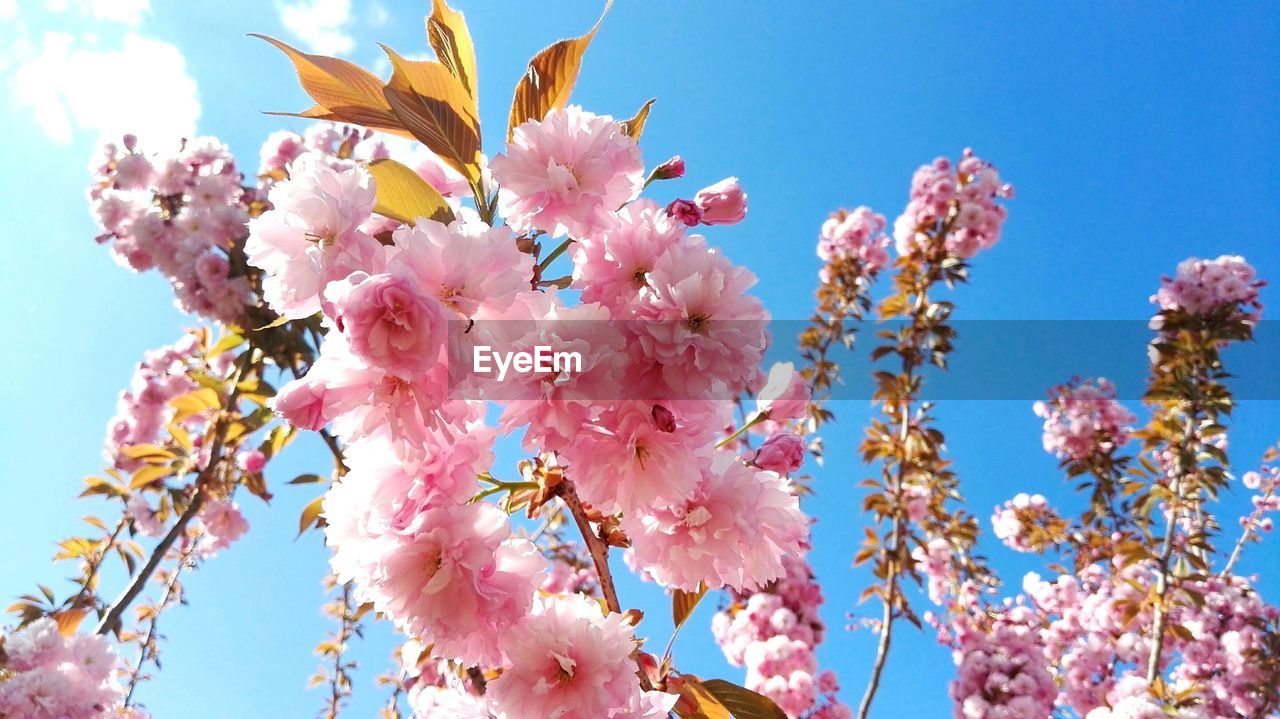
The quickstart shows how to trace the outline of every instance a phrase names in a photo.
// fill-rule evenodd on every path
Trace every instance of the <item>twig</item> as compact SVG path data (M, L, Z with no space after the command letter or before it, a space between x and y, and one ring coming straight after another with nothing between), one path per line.
M175 593L178 589L178 580L190 556L190 550L180 553L176 564L165 584L165 589L163 595L154 612L149 619L148 631L140 646L138 661L130 676L127 693L122 705L126 708L131 706L133 696L142 676L142 669L148 659L154 660L158 652L154 647L157 638L158 621L160 614L172 600Z

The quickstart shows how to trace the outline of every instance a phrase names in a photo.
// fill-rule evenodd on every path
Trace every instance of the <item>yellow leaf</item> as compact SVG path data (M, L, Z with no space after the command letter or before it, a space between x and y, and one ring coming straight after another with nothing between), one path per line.
M383 90L384 96L401 124L415 137L475 184L480 178L479 162L480 148L479 120L471 110L473 99L444 65L436 62L407 60L390 48L382 45L391 62L394 74Z
M220 355L237 347L243 343L244 339L240 334L232 333L222 337L209 351L208 355L215 356Z
M261 34L250 34L274 45L288 56L294 65L302 88L318 105L295 115L310 118L346 122L405 136L407 134L385 98L379 78L350 62L336 58L304 53L279 40Z
M138 444L123 448L119 451L123 456L134 459L148 459L152 458L171 459L175 457L172 452L162 447L152 444Z
M634 140L639 140L651 108L657 99L650 99L643 105L633 118L626 120L620 122L623 132Z
M138 489L149 485L173 473L173 468L166 465L148 465L141 468L135 472L130 483L130 489Z
M217 392L211 388L205 387L180 396L170 401L175 410L174 422L179 422L191 416L220 406L221 400Z
M323 496L316 498L306 506L300 516L298 537L300 536L308 529L317 523L320 519L320 515L323 510Z
M446 224L454 220L453 212L440 193L407 166L390 159L372 161L366 166L375 181L376 201L374 212L410 225L414 225L418 218L429 218Z
M516 88L510 113L507 137L509 141L516 127L528 120L542 120L550 109L564 107L568 100L579 73L583 56L613 1L607 0L605 9L597 23L584 36L559 41L539 52L531 61Z
M431 15L426 18L426 28L429 43L435 52L438 59L460 83L474 101L478 101L478 86L475 50L463 14L450 7L445 0L433 0ZM477 107L474 103L471 111L478 116Z

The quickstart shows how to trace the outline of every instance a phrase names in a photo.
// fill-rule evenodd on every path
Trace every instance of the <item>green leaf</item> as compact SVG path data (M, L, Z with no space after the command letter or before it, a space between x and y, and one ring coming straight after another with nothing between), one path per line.
M326 479L316 474L302 474L287 483L291 485L298 485L319 483L324 481Z

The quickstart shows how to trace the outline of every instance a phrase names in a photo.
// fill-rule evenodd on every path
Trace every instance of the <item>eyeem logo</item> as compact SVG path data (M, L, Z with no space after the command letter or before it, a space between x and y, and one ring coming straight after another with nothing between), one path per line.
M555 351L549 346L538 345L534 347L532 352L525 351L509 352L495 351L488 345L478 345L473 348L473 371L479 374L488 374L496 368L498 381L502 381L510 370L520 374L539 373L577 373L582 371L583 363L581 353L574 351Z

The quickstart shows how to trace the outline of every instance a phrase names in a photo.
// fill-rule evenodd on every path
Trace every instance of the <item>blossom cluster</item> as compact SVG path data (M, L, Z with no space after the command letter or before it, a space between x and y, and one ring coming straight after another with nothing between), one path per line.
M377 185L364 167L288 158L294 147L281 140L266 162L288 162L288 176L269 189L270 210L250 222L248 262L263 270L264 300L281 317L300 318L320 311L329 331L307 376L280 389L274 407L297 427L331 427L345 445L349 472L328 491L323 512L334 574L411 636L423 638L438 658L501 670L483 696L502 719L663 715L675 698L641 693L635 674L637 642L631 622L578 593L546 594L547 560L496 505L472 500L492 466L495 435L523 430L523 448L559 468L592 511L617 516L643 571L668 588L758 588L785 574L783 558L807 542L808 524L789 479L714 448L730 420L728 399L764 383L759 366L768 341L762 304L745 292L756 280L651 200L635 199L645 181L638 148L613 119L570 106L519 126L505 152L490 161L507 227L491 225L463 205L449 223L426 218L404 225L373 215ZM572 372L523 373L503 379L492 373L458 371L481 345L519 351L546 345L579 352L585 365ZM556 289L539 287L533 259L513 232L571 236L577 305ZM778 422L797 416L807 398L788 396L798 380L787 376L759 410ZM485 424L488 400L501 407L496 428Z
M131 471L141 466L141 461L124 455L123 450L134 445L155 443L174 414L170 402L177 397L197 389L198 385L192 377L192 370L201 365L201 340L194 334L187 334L175 344L148 351L136 369L129 388L121 393L117 402L117 413L109 423L104 452L105 460L118 469ZM198 412L183 420L188 430L202 426L208 418ZM230 355L214 359L215 371L229 367Z
M1041 719L1052 715L1057 694L1053 676L1050 672L1041 634L1040 617L1026 606L1011 604L987 612L961 615L954 625L943 630L943 639L951 644L958 677L950 685L949 693L954 702L953 715L956 719Z
M16 719L98 719L115 717L143 719L144 715L136 709L122 709L124 691L116 679L117 660L106 638L100 635L76 633L63 637L55 620L45 617L0 638L0 710L0 716Z
M1241 257L1224 255L1212 260L1190 258L1178 264L1175 277L1163 277L1158 291L1150 300L1162 310L1182 310L1192 315L1203 316L1223 307L1241 306L1247 317L1256 317L1263 307L1258 301L1259 289L1265 284L1257 278L1256 270Z
M1022 586L1033 607L1045 617L1043 636L1046 655L1056 659L1054 672L1060 687L1059 704L1093 719L1147 716L1124 707L1151 700L1142 681L1140 700L1134 698L1134 679L1144 679L1152 641L1144 627L1151 627L1150 610L1145 608L1134 618L1132 608L1140 605L1154 579L1151 568L1141 563L1122 568L1123 559L1116 559L1113 566L1091 565L1076 576L1063 575L1049 582L1029 573ZM1266 670L1248 658L1264 650L1268 626L1280 618L1280 609L1265 603L1245 578L1233 576L1215 577L1185 582L1182 591L1195 594L1199 601L1175 603L1168 621L1186 630L1166 635L1161 666L1174 692L1185 692L1199 701L1199 717L1254 717L1264 707L1257 687L1267 679Z
M1143 719L1169 715L1149 690L1146 673L1152 645L1150 607L1142 604L1155 578L1149 563L1125 564L1119 556L1110 564L1091 564L1076 573L1045 580L1033 572L1024 577L1021 595L993 607L984 605L974 594L957 597L949 622L929 615L942 643L951 647L959 671L950 688L956 719L984 717L1043 717L1063 708L1088 719ZM1173 692L1187 699L1187 707L1174 715L1185 719L1256 717L1267 705L1262 693L1268 670L1249 659L1266 653L1270 627L1280 618L1280 609L1265 603L1246 579L1235 576L1217 576L1186 581L1180 591L1195 595L1198 601L1178 603L1171 609L1168 622L1183 629L1165 635L1160 670Z
M1263 465L1259 470L1247 472L1241 477L1242 486L1256 493L1250 498L1255 509L1250 515L1241 518L1240 523L1247 530L1258 529L1269 532L1274 528L1273 520L1265 515L1272 512L1280 512L1280 468Z
M225 324L242 324L246 308L257 304L256 288L242 259L248 219L269 207L268 194L275 183L289 177L294 164L320 163L336 169L348 169L359 163L396 156L438 190L447 201L457 206L467 188L466 180L427 149L386 135L320 122L299 133L281 130L270 135L260 149L260 165L256 181L246 186L244 177L226 146L212 136L184 140L175 152L144 152L134 136L127 135L118 143L103 143L91 167L94 178L89 190L92 214L103 231L97 240L109 244L119 263L137 272L158 269L170 282L179 309Z
M1093 454L1110 452L1128 441L1136 416L1117 401L1115 385L1105 378L1077 379L1068 383L1051 388L1048 401L1038 401L1032 406L1035 414L1044 419L1043 440L1045 451L1064 459L1083 460Z
M1008 547L1021 552L1039 551L1065 529L1066 523L1049 505L1046 498L1039 494L1018 493L1015 497L996 508L991 519L994 535Z
M867 273L877 272L889 263L888 247L890 240L885 231L887 224L885 217L862 205L852 211L839 210L822 224L817 247L817 256L826 263L845 258L857 259ZM829 268L824 267L819 277L824 284L830 281Z
M108 425L104 456L116 470L133 472L148 465L146 461L131 449L163 445L167 440L166 428L174 421L190 437L193 469L205 467L210 462L210 448L206 442L206 432L211 416L210 411L184 413L179 420L172 401L200 388L197 375L226 376L234 360L231 351L207 357L201 334L191 331L174 344L146 352L134 373L129 389L122 392L117 403L117 414ZM207 559L228 546L247 532L248 524L236 504L229 499L204 502L193 528L199 531L199 554ZM135 531L145 537L160 537L165 533L173 512L150 507L143 486L131 491L126 500L126 511ZM261 473L266 463L266 457L258 450L244 450L239 459L240 470L247 474Z
M801 555L784 558L786 574L762 590L752 593L732 592L731 603L714 616L711 626L716 639L730 664L747 668L747 687L770 698L793 719L847 719L852 716L851 710L835 698L838 682L834 673L828 670L819 673L815 652L824 637L825 625L818 613L824 599L807 559Z
M243 178L227 148L215 138L203 137L184 141L175 152L143 152L133 136L125 136L120 144L104 143L91 168L95 179L89 190L92 214L104 232L96 238L102 243L110 242L113 255L123 265L135 271L157 269L169 280L179 309L224 322L237 322L243 315L246 305L253 303L252 287L242 271L233 270L229 252L243 239L252 195L242 187Z
M995 167L975 155L971 149L966 149L958 164L947 158L936 158L933 163L919 167L912 179L908 205L895 222L893 232L897 251L902 256L910 255L917 248L924 249L930 232L940 225L945 231L943 238L947 255L968 259L997 243L1008 212L996 200L1012 198L1013 188L1002 181Z

